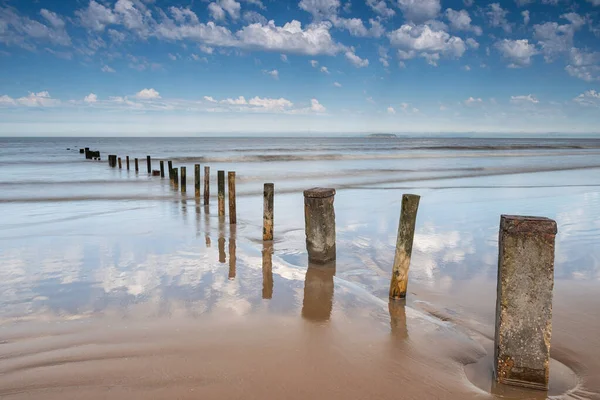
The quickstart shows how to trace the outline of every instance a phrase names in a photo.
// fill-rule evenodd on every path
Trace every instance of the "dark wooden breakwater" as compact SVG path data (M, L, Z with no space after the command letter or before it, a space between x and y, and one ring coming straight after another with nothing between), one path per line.
M494 375L496 383L542 390L548 390L550 367L550 346L552 326L552 304L554 280L554 257L557 228L555 221L541 217L502 215L500 221L494 356ZM328 285L333 288L336 254L336 228L334 202L337 191L333 188L314 188L304 191L305 233L310 274L330 277ZM395 255L391 266L391 276L389 292L390 309L403 310L409 281L409 273L420 197L413 194L403 194L402 199ZM274 201L275 189L273 183L264 183L263 208L263 275L271 279L263 285L263 298L272 298L272 242L274 238ZM225 201L227 187L229 223L234 230L237 223L236 192L236 171L218 170L217 175L218 216L221 221L225 221L226 212ZM210 166L204 166L204 187L202 192L201 165L194 164L194 197L198 205L203 197L205 207L209 207L210 189ZM187 197L187 166L173 167L172 161L168 160L168 177L173 188ZM147 175L165 179L164 160L160 160L160 168L153 171L151 156L147 155ZM87 148L79 150L88 160L100 160L100 152ZM122 159L116 155L108 155L108 167L122 169ZM139 158L135 158L135 173L139 175ZM230 278L235 278L235 267L230 267ZM129 156L126 156L126 167L129 171ZM224 246L224 239L219 241L220 248Z

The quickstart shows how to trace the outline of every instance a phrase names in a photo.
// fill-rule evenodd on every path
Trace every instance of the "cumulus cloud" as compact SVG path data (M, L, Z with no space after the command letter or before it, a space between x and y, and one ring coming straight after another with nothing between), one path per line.
M340 0L301 0L298 5L300 9L310 13L314 19L319 20L329 19L337 14L340 6Z
M161 97L159 93L155 89L151 88L149 89L144 89L137 93L134 97L141 100L147 100L160 99Z
M387 109L387 113L389 114L393 114L392 115L396 114L396 113L395 109L391 106L390 105Z
M75 15L82 26L91 30L99 32L104 30L109 25L118 23L118 19L111 9L93 0L91 0L87 8L75 11Z
M495 46L505 58L509 60L512 63L508 67L522 67L531 65L531 57L539 53L535 46L526 39L516 40L504 39L495 43Z
M60 46L70 46L72 42L70 37L65 28L65 24L63 19L55 13L42 9L40 14L45 20L47 24L42 23L25 16L22 16L12 8L8 7L0 7L0 43L10 46L18 46L31 51L36 51L36 43L52 44Z
M514 104L526 104L528 103L535 104L539 103L539 101L536 97L531 94L527 95L511 96L510 102Z
M223 20L226 18L226 14L229 14L230 18L234 21L240 19L241 4L234 0L220 0L210 3L207 7L212 18L216 20Z
M317 99L313 98L312 100L311 98L311 108L310 106L311 111L318 113L321 113L326 112L326 108L321 104L319 102Z
M321 72L326 74L330 74L330 73L327 67L323 66L320 69Z
M286 63L288 62L288 58L287 55L283 54L281 54L280 57L281 61Z
M467 10L456 11L450 8L446 9L446 16L450 24L451 28L457 30L466 31L470 31L474 32L478 36L482 34L482 30L481 27L471 25L472 20Z
M91 104L96 103L98 99L97 100L97 95L93 93L88 94L90 95L85 96L84 100L82 100L86 103Z
M270 76L276 80L280 79L279 78L279 74L278 70L274 69L270 71L266 70L263 70L263 74L264 73Z
M16 106L17 104L17 102L12 98L6 95L2 95L1 97L0 95L0 106Z
M583 93L582 93L572 100L583 106L600 107L600 93L595 90L589 90Z
M342 84L338 83L340 82L335 82L334 81L333 86L338 87L342 87Z
M464 101L464 104L468 106L477 105L475 104L480 104L484 101L480 98L469 97L468 99Z
M467 38L466 43L470 48L477 49L479 48L479 44L475 39L471 38Z
M309 61L312 67L315 68L317 67L319 63L317 63L319 62L315 60L311 60Z
M455 58L460 58L466 50L465 42L459 37L453 36L442 30L437 30L427 25L404 24L398 29L388 34L388 37L392 45L400 49L398 53L399 58L403 60L411 59L418 55L426 59L431 63L435 65L441 56Z
M114 69L107 65L104 65L101 69L102 72L109 73L115 73L116 71Z
M395 11L387 6L387 4L385 0L366 0L366 4L377 14L383 18L386 18L391 17L395 15Z
M263 25L267 24L268 20L261 14L255 11L245 11L243 15L243 18L246 22L251 24L256 23Z
M499 3L493 3L488 6L488 11L486 12L489 22L492 27L500 27L506 32L511 32L512 26L508 22L507 17L508 11L502 8Z
M216 101L213 97L209 96L205 96L202 98L206 101L213 103L217 103L217 99Z
M28 107L53 107L57 106L61 104L60 100L51 98L50 94L46 91L36 93L30 92L28 96L22 97L15 101L20 105Z
M589 52L583 51L577 48L573 48L570 52L569 57L569 63L564 69L572 76L589 82L594 81L600 81L600 52Z
M543 24L538 24L534 25L534 38L536 38L547 63L553 61L557 56L570 50L573 46L573 40L575 32L585 24L585 20L578 14L572 12L564 15L560 16L570 22L567 24L559 24L555 22L547 22Z
M524 25L528 25L530 21L530 12L527 10L526 10L521 13L521 14L523 18Z
M211 18L218 21L225 20L226 16L226 13L224 9L217 3L210 3L208 6L208 11Z
M388 49L382 46L379 46L378 48L379 60L382 65L386 68L390 67L389 66L389 58Z
M402 12L406 20L415 23L421 23L430 20L435 19L441 11L441 7L440 0L398 0L398 6Z
M346 51L345 56L355 67L360 68L366 67L370 64L368 59L362 59L354 53L351 51Z

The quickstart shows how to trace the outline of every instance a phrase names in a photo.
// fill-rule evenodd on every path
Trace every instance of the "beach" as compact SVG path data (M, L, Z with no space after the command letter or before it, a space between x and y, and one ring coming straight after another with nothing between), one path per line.
M0 138L0 397L10 399L272 398L363 399L445 399L528 398L600 399L599 279L600 275L600 139L372 138L173 138ZM498 255L498 229L501 214L545 216L557 221L550 392L516 390L503 393L491 380ZM327 271L308 263L304 232L303 190L318 186L336 188L337 262ZM404 192L421 195L406 304L388 304L388 294L401 202ZM237 225L217 216L217 170L237 172ZM187 168L187 194L174 189L167 179L147 175L146 156L152 156L154 170L162 159ZM263 183L275 183L273 243L262 241ZM194 197L194 164L211 167L211 195L209 207ZM85 160L78 149L86 147L101 151L102 161ZM108 153L123 157L123 169L108 167ZM140 173L133 171L133 158L140 158ZM125 169L125 156L131 156L131 169Z

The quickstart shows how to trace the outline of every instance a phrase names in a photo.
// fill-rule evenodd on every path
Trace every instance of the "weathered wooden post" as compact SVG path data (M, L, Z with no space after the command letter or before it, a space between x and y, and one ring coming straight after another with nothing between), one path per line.
M327 188L313 188L304 192L305 226L306 243L308 254L309 262L316 263L325 263L336 259L336 233L334 203L335 189Z
M273 280L272 265L273 243L263 243L262 260L263 285L262 292L262 299L271 299L273 295Z
M496 312L494 369L497 383L547 390L549 381L550 342L552 327L552 303L554 280L554 259L555 237L557 230L556 222L548 218L502 215L500 222Z
M268 241L273 240L273 230L274 208L274 183L265 183L263 193L263 240Z
M164 166L164 162L162 159L160 162L160 174L161 178L164 178L165 177Z
M236 190L235 186L236 182L236 173L233 171L228 171L228 186L229 208L229 216L230 224L237 224L236 203Z
M220 217L225 215L225 178L224 171L220 170L222 171L218 171L218 216Z
M89 155L90 150L89 147L86 147L84 150L85 157L86 159L90 159L91 157Z
M204 170L204 205L207 206L209 205L210 193L210 167L205 165Z
M186 191L187 182L186 171L186 167L182 166L181 168L180 166L181 176L181 190L184 194Z
M126 156L126 167L128 171L130 169L130 165L129 156Z
M330 319L333 306L334 284L333 278L335 274L336 268L335 261L324 264L319 263L319 265L309 264L306 274L305 280L302 313L302 317L306 319L318 322L323 322Z
M418 195L404 194L402 198L401 214L398 231L395 255L389 294L389 299L401 299L406 297L409 268L411 259L414 235L417 214L420 198Z
M148 155L147 158L147 168L148 174L151 174L152 171L151 166L151 156Z
M172 175L173 177L172 182L175 188L177 189L179 185L178 176L178 170L177 168L173 168L172 171Z
M138 172L139 172L139 167L138 158L136 158L134 159L135 167L135 171Z
M118 163L119 169L122 169L122 160L120 156L118 159Z
M168 165L169 179L172 180L173 178L172 169L173 171L172 161L168 161Z
M79 149L79 153L82 154L86 153L85 152L85 150L83 149Z
M200 198L200 165L195 163L194 168L194 174L195 194L195 198L198 199Z

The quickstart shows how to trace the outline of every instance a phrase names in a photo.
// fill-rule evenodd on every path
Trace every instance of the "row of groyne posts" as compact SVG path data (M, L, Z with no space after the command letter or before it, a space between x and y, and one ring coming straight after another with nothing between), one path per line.
M553 287L554 283L554 252L557 229L556 222L548 218L510 215L502 215L500 220L494 355L494 375L497 383L543 390L547 390L549 382L550 348ZM309 263L327 268L335 268L336 250L336 234L334 200L336 192L334 188L314 188L304 191L305 229L306 241ZM403 302L406 297L416 221L421 196L410 194L403 194L397 240L389 293L390 305ZM264 186L263 228L263 241L273 240L273 213L274 185L267 182ZM228 172L230 224L236 224L235 172ZM225 184L224 171L218 171L218 185L219 217L225 217ZM209 205L210 189L209 185L210 167L204 166L204 204ZM160 171L151 171L151 157L147 156L147 173L165 177L164 162L160 160ZM200 165L195 164L195 197L200 198ZM169 176L174 185L178 186L178 169L172 167L172 162L168 161ZM121 158L110 154L109 166L122 168ZM186 167L181 167L181 191L186 192ZM138 158L135 158L135 169L139 172ZM125 165L129 170L129 156Z

